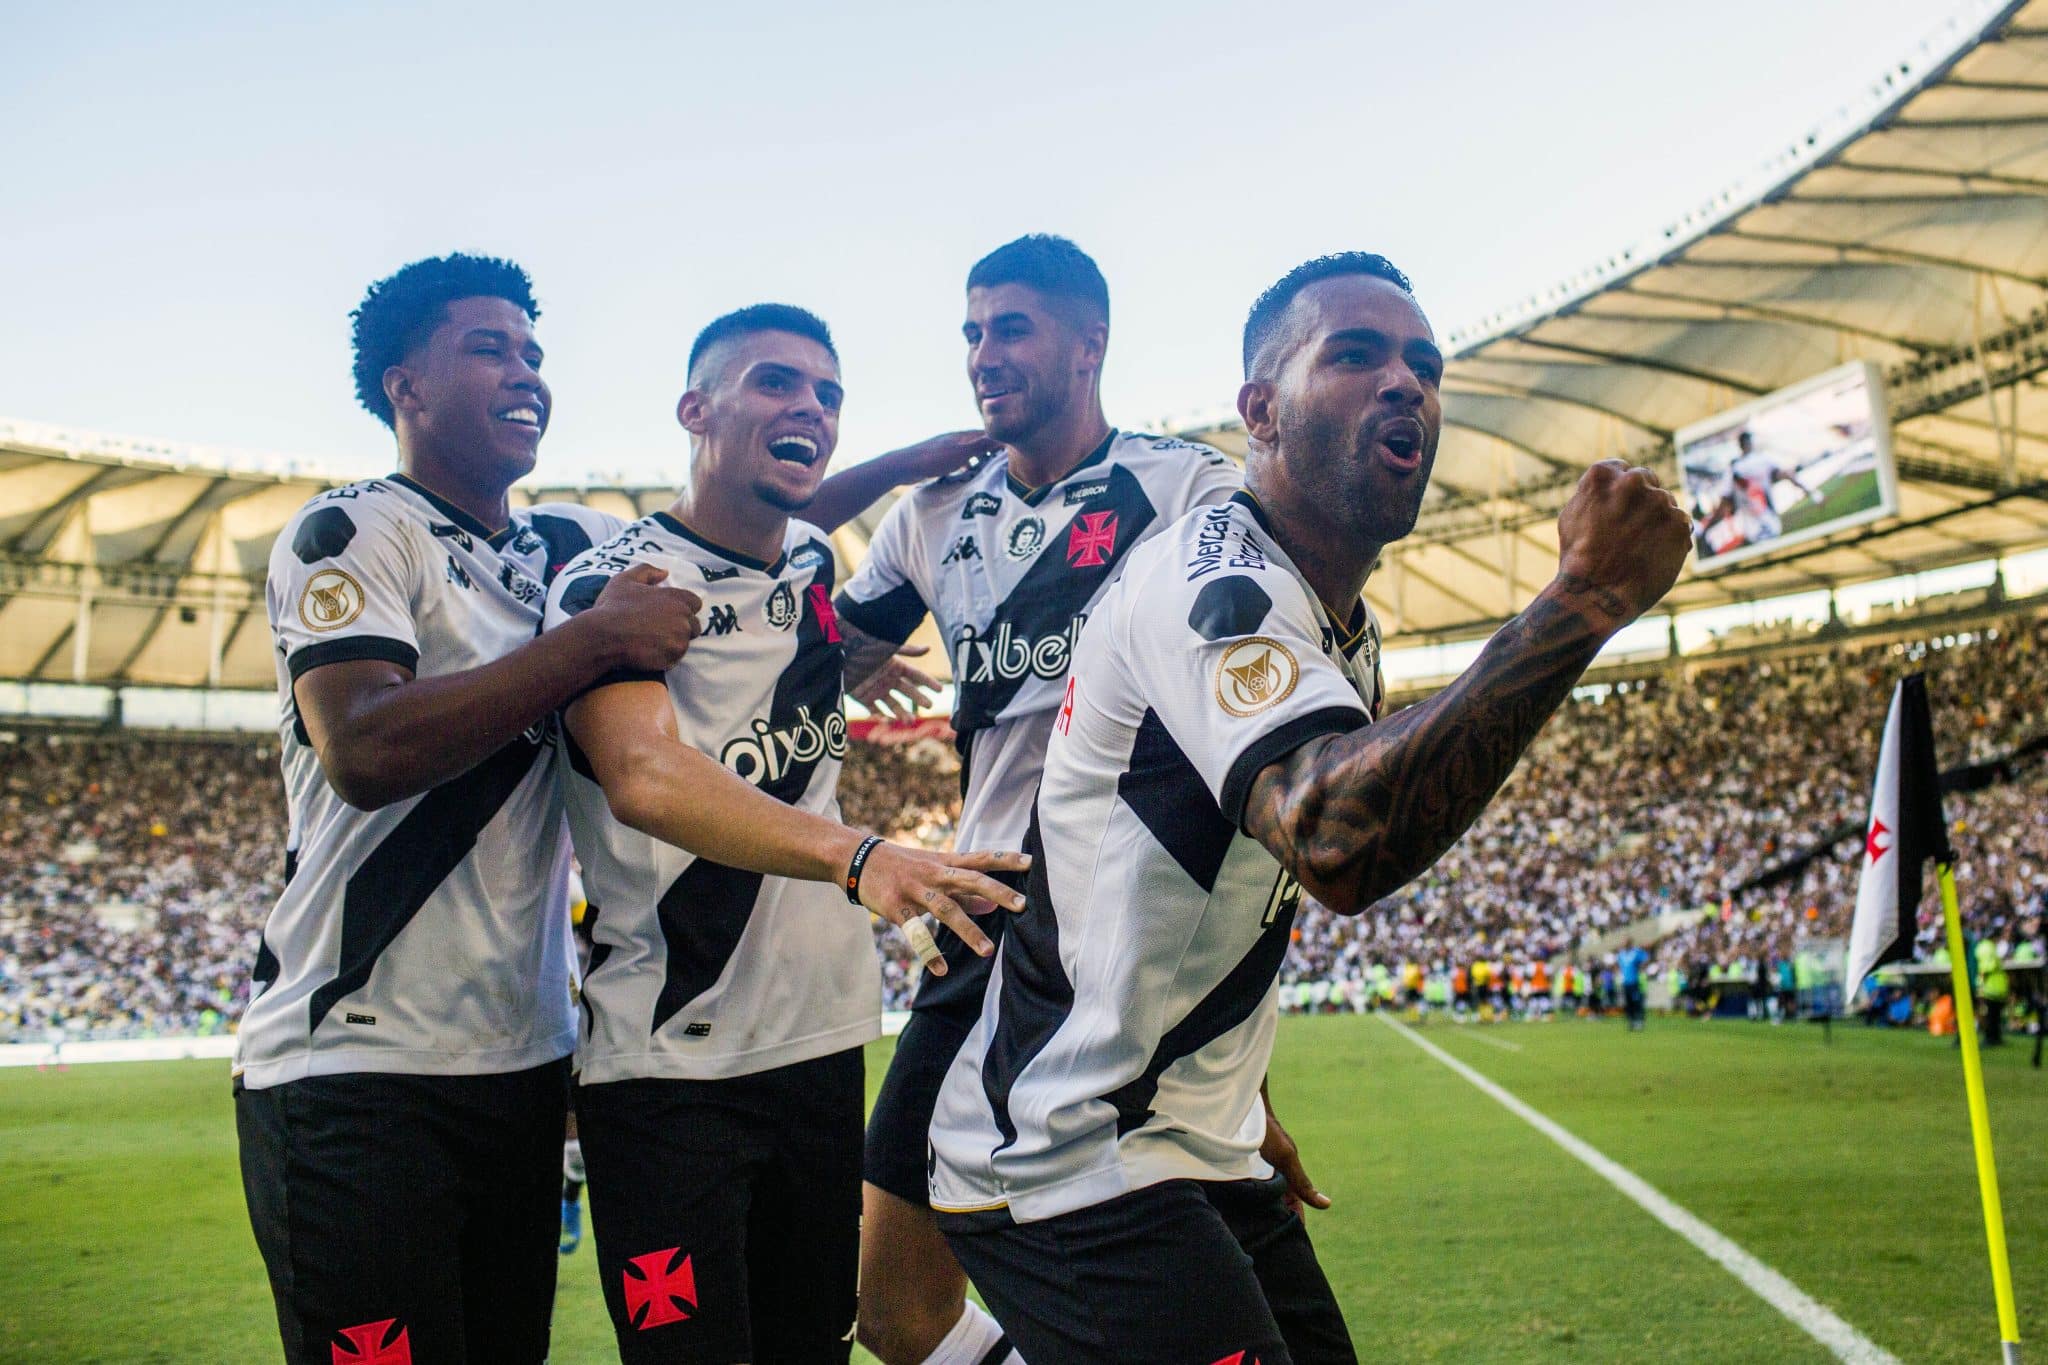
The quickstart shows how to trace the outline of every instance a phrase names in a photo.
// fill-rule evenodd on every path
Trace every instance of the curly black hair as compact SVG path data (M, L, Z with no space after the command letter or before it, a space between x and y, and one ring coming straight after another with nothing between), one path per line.
M1295 296L1308 285L1330 278L1347 275L1362 275L1385 280L1412 296L1413 288L1407 275L1381 255L1365 252L1342 252L1314 258L1290 270L1257 298L1250 310L1243 331L1243 363L1247 379L1252 377L1256 356L1263 350Z
M501 258L453 253L410 263L389 276L370 285L360 305L351 313L355 392L360 404L388 427L394 427L394 412L382 386L385 370L403 361L441 321L442 309L455 299L496 296L517 305L534 321L540 316L527 272L517 264Z

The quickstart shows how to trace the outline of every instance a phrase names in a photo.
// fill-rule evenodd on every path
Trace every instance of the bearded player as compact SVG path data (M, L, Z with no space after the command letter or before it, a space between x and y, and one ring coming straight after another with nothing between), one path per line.
M1207 446L1113 429L1103 413L1099 385L1109 334L1109 291L1094 261L1064 238L1034 234L1005 245L979 261L968 274L965 327L969 378L989 436L1003 446L995 457L909 494L890 510L838 605L856 693L875 696L876 679L902 676L889 653L930 614L951 651L964 788L957 849L1015 849L1021 845L1047 739L1064 700L1071 640L1133 549L1193 507L1224 500L1241 484L1235 466ZM922 983L870 1120L864 1170L860 1338L889 1365L979 1365L1008 1357L998 1325L965 1297L966 1278L945 1246L926 1204L926 1136L939 1083L980 1009L988 965L941 928L950 971ZM1297 1176L1304 1197L1325 1203L1307 1184L1275 1124L1276 1153ZM898 701L915 703L915 687L897 690ZM993 937L1004 929L998 917L985 923Z
M1304 1338L1288 1326L1338 1312L1300 1227L1236 1217L1233 1193L1266 1176L1260 1084L1275 1035L1275 984L1303 889L1337 913L1360 913L1428 867L1471 825L1604 642L1667 591L1687 553L1689 521L1646 470L1595 464L1560 517L1560 572L1450 688L1376 725L1377 683L1358 646L1373 630L1361 590L1380 552L1413 529L1438 443L1443 358L1403 275L1380 257L1356 253L1313 261L1286 276L1255 303L1246 327L1240 409L1250 441L1246 492L1189 515L1138 551L1080 633L1070 698L1054 724L1026 848L1034 855L1027 910L1010 926L977 1023L946 1077L933 1123L930 1198L949 1243L1014 1343L1030 1361L1297 1362L1352 1359L1349 1341ZM1290 1261L1249 1254L1275 1242L1297 1247ZM1321 1316L1298 1311L1305 1295L1325 1301Z
M843 652L831 598L836 561L820 529L792 515L810 504L834 449L843 394L836 352L824 323L802 309L764 304L714 320L693 344L678 418L692 440L688 487L669 508L634 523L563 569L548 600L548 632L571 630L617 577L654 565L702 593L703 629L684 668L615 671L564 712L568 820L597 916L583 994L588 1023L579 1053L578 1116L603 1284L622 1359L630 1362L847 1361L855 1312L865 1046L880 1033L880 984L867 911L904 925L940 971L947 969L918 916L934 912L976 952L992 951L962 905L1022 905L1019 894L969 869L1020 870L1016 852L940 855L898 847L839 824L835 792L847 734L841 704Z

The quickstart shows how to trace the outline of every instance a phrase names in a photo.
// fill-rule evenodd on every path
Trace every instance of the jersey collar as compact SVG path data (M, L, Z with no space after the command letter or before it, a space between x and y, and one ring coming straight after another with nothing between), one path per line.
M1028 506L1037 506L1054 487L1081 471L1106 460L1111 447L1120 433L1113 426L1098 446L1078 463L1056 478L1035 488L1025 485L1010 472L1007 462L1005 468L1005 480L1010 493Z
M1371 617L1363 596L1354 601L1349 612L1342 614L1345 624L1336 630L1336 642L1348 660L1354 656L1369 632ZM1238 489L1227 501L1245 508L1260 529L1277 542L1268 516L1256 496L1248 489ZM1318 599L1318 604L1333 624L1340 619L1340 614Z
M788 557L786 549L772 562L764 561L718 544L696 533L666 510L658 510L652 514L654 520L671 533L740 566L760 572L772 577L779 574Z
M460 529L488 544L493 550L501 550L516 533L518 527L510 524L494 532L473 516L440 495L401 472L395 472L389 476L390 480L410 490L425 500Z

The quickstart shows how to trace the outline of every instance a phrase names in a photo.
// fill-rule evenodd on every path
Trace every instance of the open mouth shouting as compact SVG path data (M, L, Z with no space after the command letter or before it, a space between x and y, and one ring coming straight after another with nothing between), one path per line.
M816 464L820 455L820 446L813 437L796 433L788 433L772 437L768 443L769 454L776 460L795 464L808 468Z
M1376 430L1376 448L1383 463L1396 472L1402 474L1412 473L1420 468L1426 439L1426 431L1419 419L1412 417L1397 417L1384 422Z

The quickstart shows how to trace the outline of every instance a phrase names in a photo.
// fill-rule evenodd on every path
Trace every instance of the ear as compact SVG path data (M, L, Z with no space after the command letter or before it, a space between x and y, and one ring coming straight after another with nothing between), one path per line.
M708 428L708 396L700 390L693 388L681 395L677 405L676 414L679 424L694 436L702 437Z
M1105 361L1109 329L1106 322L1095 322L1081 331L1082 355L1086 367L1099 374Z
M423 405L412 376L402 365L394 365L387 368L381 377L381 387L394 412L417 412Z
M1277 421L1274 402L1275 386L1270 380L1247 380L1241 387L1237 397L1237 409L1250 439L1269 446L1277 439Z

